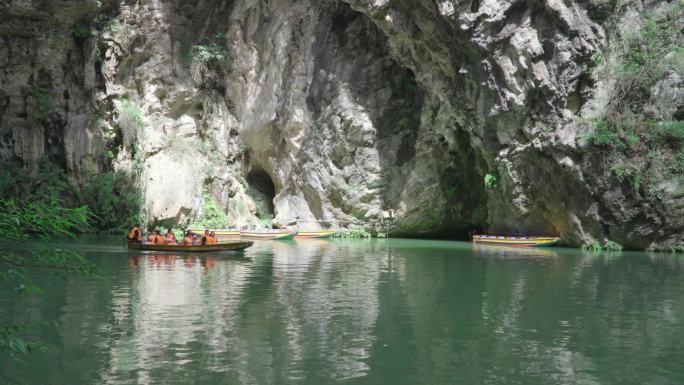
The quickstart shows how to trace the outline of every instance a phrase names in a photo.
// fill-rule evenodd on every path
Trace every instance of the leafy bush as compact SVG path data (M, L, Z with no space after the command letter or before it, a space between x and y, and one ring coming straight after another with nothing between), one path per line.
M30 201L0 200L0 238L9 241L8 245L0 249L0 284L12 286L16 295L20 297L28 294L37 295L42 291L31 278L31 272L38 270L52 271L56 277L66 278L72 275L95 275L95 266L79 255L70 251L58 249L39 249L29 253L16 251L16 246L23 242L37 238L44 239L65 236L73 236L74 232L88 227L91 215L86 207L82 207L70 209L61 207L56 201L47 203ZM23 314L0 314L0 352L15 358L35 350L44 350L44 345L39 341L27 339L27 335L37 335L31 328L37 324L31 317L30 305Z
M588 251L599 252L603 249L599 241L595 240L590 243L585 244L581 246L582 251Z
M65 172L54 164L43 158L38 164L37 170L26 170L19 162L8 162L0 164L0 195L0 199L12 199L21 198L32 201L38 202L49 203L54 201L69 205L74 203L74 187L69 183Z
M589 243L582 245L581 249L584 251L600 252L601 251L622 251L623 247L618 243L610 240L606 240L602 246L599 241L595 240Z
M677 24L682 12L682 1L676 1L663 15L645 14L641 28L624 36L613 53L618 62L617 69L609 75L617 79L610 95L605 114L593 122L593 128L585 137L588 144L600 150L605 164L609 164L611 172L619 183L628 182L634 191L654 200L667 199L660 182L671 180L678 184L684 182L684 162L679 160L684 142L684 122L655 121L644 112L646 104L654 102L651 89L671 71L684 72L684 36Z
M221 63L226 59L226 55L221 47L214 43L211 43L207 45L202 45L198 44L193 46L192 51L192 60L195 62L199 62L205 64L212 62Z
M495 187L497 183L497 179L496 175L489 173L487 173L484 178L484 183L487 188L491 188Z
M134 179L130 174L109 172L94 176L88 180L81 190L79 198L80 203L88 205L93 214L95 227L100 230L115 232L124 232L131 228L139 220L138 216L142 203L142 198Z
M229 218L214 197L208 194L205 194L202 212L201 216L196 219L191 227L192 228L215 229L230 228L231 224Z
M19 199L44 204L58 204L64 207L71 208L86 205L90 207L89 211L93 216L90 221L93 225L93 230L118 231L126 231L136 220L141 204L141 196L133 177L127 174L115 173L111 172L93 176L81 188L71 183L63 170L44 158L39 164L37 170L31 171L23 169L19 163L4 163L0 169L0 200Z
M623 246L616 242L609 240L608 240L604 243L603 248L603 250L608 251L621 251L623 250Z
M127 126L127 128L136 129L142 128L143 126L142 110L136 105L127 99L121 100L121 107L119 113L120 124Z

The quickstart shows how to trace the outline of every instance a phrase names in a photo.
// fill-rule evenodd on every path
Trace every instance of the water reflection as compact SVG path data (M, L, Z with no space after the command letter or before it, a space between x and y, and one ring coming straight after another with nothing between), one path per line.
M680 258L665 255L584 253L566 249L516 249L446 242L382 240L347 241L329 240L306 240L285 242L258 242L241 257L224 255L118 254L93 256L103 268L103 280L74 280L47 298L43 307L46 319L59 318L61 327L55 355L38 356L31 366L40 370L19 371L30 383L173 384L326 384L336 382L355 384L636 384L682 383L684 355L679 343L684 336L684 276Z
M509 246L489 245L478 243L473 243L473 252L478 256L488 258L508 259L512 260L519 259L526 259L543 261L547 261L559 257L557 253L550 248L532 247L519 247Z

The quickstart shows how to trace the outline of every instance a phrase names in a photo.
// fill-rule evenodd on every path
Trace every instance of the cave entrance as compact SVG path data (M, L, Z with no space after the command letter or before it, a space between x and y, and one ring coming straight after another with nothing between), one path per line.
M248 187L248 193L255 203L256 209L256 216L259 217L265 227L271 227L271 220L275 217L274 200L276 194L273 182L269 174L261 168L253 168L247 175L246 179Z

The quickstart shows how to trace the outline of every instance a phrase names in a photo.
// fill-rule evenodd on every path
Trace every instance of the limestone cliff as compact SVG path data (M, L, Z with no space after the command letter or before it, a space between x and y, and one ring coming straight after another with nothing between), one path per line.
M615 63L611 48L630 28L638 30L644 12L662 12L673 4L661 2L462 0L196 0L0 0L0 157L22 159L28 168L43 156L64 167L76 182L106 170L135 171L145 198L144 210L149 221L161 224L185 223L202 213L203 201L213 195L237 226L271 220L276 225L304 228L377 225L383 210L394 209L398 215L394 233L401 235L461 235L474 228L497 232L561 234L571 245L609 238L634 248L663 247L684 241L684 188L678 175L654 186L658 194L644 195L617 181L601 152L589 151L586 133L592 131L590 121L605 113L614 81L610 72ZM661 121L678 121L684 114L681 72L670 71L644 105ZM682 12L672 16L681 34Z

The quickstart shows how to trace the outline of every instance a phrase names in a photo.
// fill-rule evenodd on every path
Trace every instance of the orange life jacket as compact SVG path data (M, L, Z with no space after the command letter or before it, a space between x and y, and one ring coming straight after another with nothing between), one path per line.
M206 242L207 245L213 245L217 244L217 239L215 237L209 236L208 235Z
M166 243L164 239L161 235L155 235L155 244L159 244L162 245Z
M136 227L134 227L130 232L128 238L130 241L134 241L141 242L142 240L142 235L140 229Z

